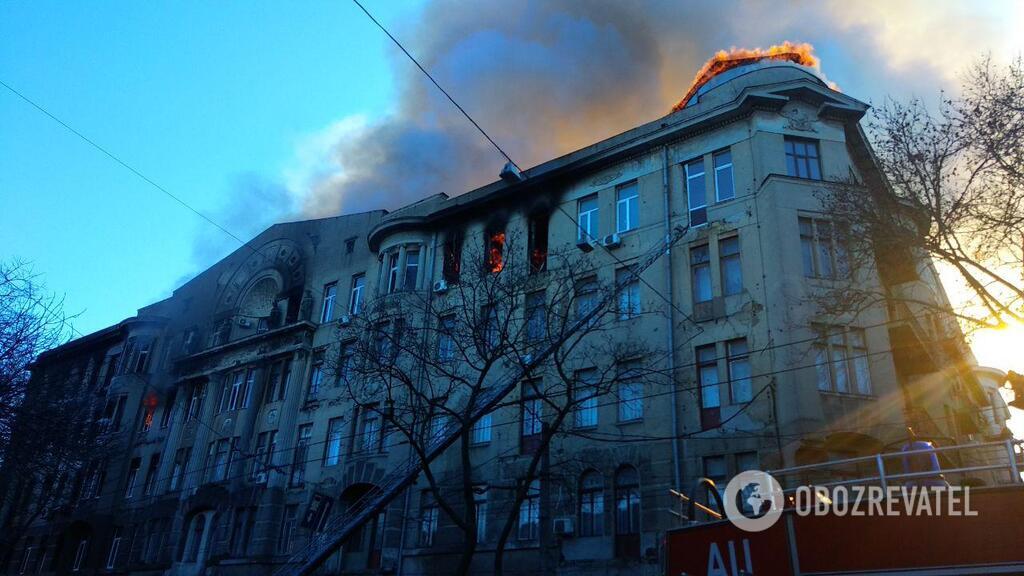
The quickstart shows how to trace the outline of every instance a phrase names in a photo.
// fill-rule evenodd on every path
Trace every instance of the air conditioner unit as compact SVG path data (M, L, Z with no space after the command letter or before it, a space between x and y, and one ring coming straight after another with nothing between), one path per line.
M238 319L238 325L241 327L247 328L251 326L251 321L247 318L243 317Z
M589 252L593 250L594 246L594 242L590 238L586 236L582 236L577 240L576 245L581 251L585 252Z
M261 471L256 474L255 477L254 482L258 484L263 484L267 483L267 472Z
M350 316L348 315L341 315L338 321L340 326L346 326L350 325L352 320Z
M433 292L440 294L444 293L448 291L448 285L446 280L442 279L437 281L433 283Z
M574 534L574 517L560 517L553 520L553 532L557 535L561 535L565 536Z
M613 248L617 247L621 245L621 239L619 233L615 233L607 235L603 238L602 244L607 248Z

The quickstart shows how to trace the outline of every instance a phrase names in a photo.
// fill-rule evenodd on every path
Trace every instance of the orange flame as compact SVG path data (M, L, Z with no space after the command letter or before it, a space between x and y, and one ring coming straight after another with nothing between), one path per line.
M504 267L503 254L505 244L506 236L503 230L492 234L489 239L487 253L489 270L493 273L498 273L502 271Z
M782 44L771 46L767 49L758 48L750 49L732 47L729 51L721 50L705 63L696 75L692 84L683 99L672 108L673 112L681 110L699 89L714 77L728 70L764 59L783 60L818 69L821 61L813 53L813 46L808 43L796 44L785 40Z

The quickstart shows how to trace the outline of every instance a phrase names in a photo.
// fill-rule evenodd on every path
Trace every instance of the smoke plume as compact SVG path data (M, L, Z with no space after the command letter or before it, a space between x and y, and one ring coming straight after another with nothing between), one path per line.
M870 102L891 93L929 95L953 79L950 74L986 49L976 39L994 35L999 19L970 11L966 5L951 5L940 11L931 2L791 3L713 2L636 2L566 0L521 3L435 1L412 22L385 23L430 72L524 169L667 114L686 91L699 67L720 48L766 46L788 40L814 44L823 71L853 96ZM305 218L382 208L392 209L438 192L455 196L496 179L504 160L407 59L382 36L382 45L396 53L391 63L400 89L394 113L380 120L346 119L311 139L321 147L304 152L320 158L290 176L288 187Z

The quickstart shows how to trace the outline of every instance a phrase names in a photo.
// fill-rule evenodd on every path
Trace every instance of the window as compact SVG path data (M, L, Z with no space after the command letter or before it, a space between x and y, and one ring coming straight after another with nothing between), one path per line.
M818 342L814 346L818 390L830 392L870 395L872 391L869 363L864 330L857 328L844 329L840 327L817 325L813 327L819 336Z
M579 532L580 536L599 536L603 534L604 514L604 492L603 479L598 471L590 470L583 474L580 481L580 527Z
M740 248L738 236L733 236L719 240L719 258L722 288L723 294L727 296L741 293L743 289L743 285L740 255Z
M362 309L363 296L365 285L365 274L357 274L352 277L352 281L350 294L349 311L350 315L358 315Z
M290 378L290 362L286 360L277 362L270 367L270 371L267 383L267 389L264 402L269 403L283 400L285 395L288 381Z
M628 422L640 420L643 416L643 383L639 380L640 362L634 361L621 363L618 368L617 399L618 422Z
M420 261L420 251L417 249L411 249L406 251L406 255L405 272L403 286L403 290L415 290L417 287L417 283Z
M728 475L727 472L727 466L725 456L707 456L703 458L703 473L705 477L713 481L717 492L724 503L725 488Z
M145 397L142 402L143 414L140 424L140 432L148 432L152 427L153 422L158 400L154 394L150 394Z
M443 249L443 265L442 274L445 281L451 284L459 283L460 276L462 255L463 234L461 230L457 231L452 231L448 233Z
M223 438L210 443L207 456L207 462L206 466L207 480L211 482L221 481L227 478L232 456L233 446L233 439Z
M122 422L125 410L127 399L127 394L122 394L108 400L107 409L110 425L112 430L117 431L121 430Z
M347 341L339 344L339 351L337 373L339 380L347 383L352 381L356 375L356 355L354 350L356 346L355 341Z
M578 227L578 240L582 241L597 240L599 232L599 217L598 196L595 194L578 200L578 215L577 219Z
M715 174L716 201L720 202L733 199L735 196L733 173L733 167L731 159L731 152L727 150L713 154L713 159Z
M161 416L160 428L165 429L169 427L174 412L174 408L177 392L177 388L169 392L165 401Z
M634 229L638 227L638 216L639 210L637 181L619 186L616 191L616 231L620 233L626 232Z
M578 371L575 375L574 402L574 424L576 428L583 428L596 427L598 423L598 398L596 385L597 369L586 369Z
M133 496L138 475L141 464L141 459L137 457L131 460L126 484L125 497L127 500Z
M204 383L200 382L197 382L192 385L192 393L190 398L186 417L186 421L191 421L198 418L200 414L202 403L204 397L205 387Z
M471 443L475 445L481 445L489 443L491 440L492 418L492 413L488 412L475 422L471 429Z
M475 485L473 488L476 525L476 538L477 542L482 542L486 540L487 530L487 514L488 510L487 493L488 489L486 485Z
M621 321L639 316L641 311L640 296L640 285L639 278L628 269L621 268L616 271L616 284L619 290L618 297L618 316Z
M740 452L735 455L736 461L736 471L739 473L750 470L759 470L759 461L758 454L755 450L748 452Z
M31 559L32 551L33 553L34 547L32 546L26 546L24 550L22 561L18 574L24 574L28 571ZM115 527L115 534L117 534L117 530ZM108 566L109 569L113 566ZM117 540L119 543L119 538ZM44 551L45 554L45 548Z
M387 293L393 293L398 289L399 273L399 254L396 250L386 255L387 261Z
M350 238L345 240L345 254L352 254L355 248L356 238Z
M292 468L289 483L290 487L300 487L304 485L304 480L309 446L311 442L312 432L312 424L303 424L298 429L298 436L296 446L294 450L293 457Z
M291 553L291 543L298 517L298 505L292 504L286 506L284 511L279 535L277 545L277 552L280 554L287 554Z
M640 501L639 476L635 468L631 466L624 466L617 471L615 478L615 556L621 558L639 558L640 552Z
M685 164L686 190L690 223L691 227L703 225L707 222L705 171L702 157Z
M325 450L323 464L325 466L332 466L337 465L340 461L343 433L343 419L339 417L331 419L328 424L327 440Z
M520 414L521 424L521 452L526 453L534 452L539 443L543 429L542 414L542 402L534 388L538 383L528 382L522 386Z
M481 311L482 331L481 335L484 348L487 352L493 350L498 346L501 333L501 328L496 305L489 305L483 307Z
M116 565L120 544L122 539L122 535L121 527L114 527L112 539L105 567L109 570L113 569Z
M543 290L529 293L525 298L525 308L526 320L525 335L528 342L537 342L543 340L547 334L546 294Z
M530 273L537 273L546 270L548 252L549 214L545 213L534 213L529 217L528 240L528 254L530 265Z
M315 359L312 367L307 395L307 401L316 400L320 393L324 377L324 369L322 353L319 358Z
M378 412L377 405L373 404L364 408L362 414L360 432L360 442L359 451L366 453L376 453L381 450L382 442L382 430L380 414Z
M696 348L699 393L701 409L701 419L703 428L708 429L720 425L720 398L716 348L714 344L701 346Z
M849 265L847 252L844 244L837 236L831 221L806 217L799 217L799 226L804 277L814 278L836 279L849 277Z
M596 277L590 277L579 282L575 288L576 310L577 318L580 319L584 317L597 307L598 299L598 283ZM596 316L590 320L596 323Z
M712 300L712 290L709 248L707 244L690 248L690 256L692 285L694 304L707 302Z
M225 384L225 388L221 395L220 412L229 411L247 407L251 399L251 395L254 384L255 374L253 369L236 371L231 375L229 383Z
M506 239L506 235L503 228L488 227L485 233L484 251L485 257L485 272L492 273L498 273L502 271L504 267L504 251Z
M149 496L153 494L155 489L155 485L157 480L157 475L159 471L160 457L160 453L155 453L150 457L149 464L143 486L142 493L143 496Z
M751 371L748 351L748 345L745 338L732 339L726 343L727 353L727 365L730 388L730 396L732 404L748 402L752 399Z
M88 547L88 539L83 538L78 543L72 568L73 573L81 570L82 565L85 559Z
M187 471L187 467L191 452L191 448L181 448L176 451L169 483L169 491L174 491L179 490L182 486L182 481Z
M323 295L323 305L320 322L324 324L333 320L335 303L337 296L337 282L333 282L325 285Z
M439 510L433 495L427 490L421 491L420 504L420 527L418 539L419 546L426 547L433 545L435 535L437 530Z
M539 536L540 498L540 481L536 479L530 482L527 490L526 495L519 508L517 536L518 540L534 540Z
M787 166L787 172L789 176L819 180L821 179L819 154L817 141L785 137L785 147Z
M253 457L252 476L252 480L257 483L265 483L267 480L267 469L273 465L274 457L277 446L277 430L262 432L258 435L256 447Z
M438 343L438 360L441 362L450 362L454 360L456 352L455 332L456 328L456 316L453 314L443 315L439 320Z

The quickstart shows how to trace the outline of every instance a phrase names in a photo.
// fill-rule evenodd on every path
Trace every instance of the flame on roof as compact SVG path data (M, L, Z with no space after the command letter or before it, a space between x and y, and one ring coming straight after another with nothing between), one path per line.
M672 108L673 112L683 109L697 91L714 77L728 70L766 59L787 61L820 70L820 60L813 53L813 46L808 43L794 43L786 41L781 44L771 46L766 49L759 48L749 49L732 47L729 51L721 50L705 63L696 75L693 82L684 97Z

